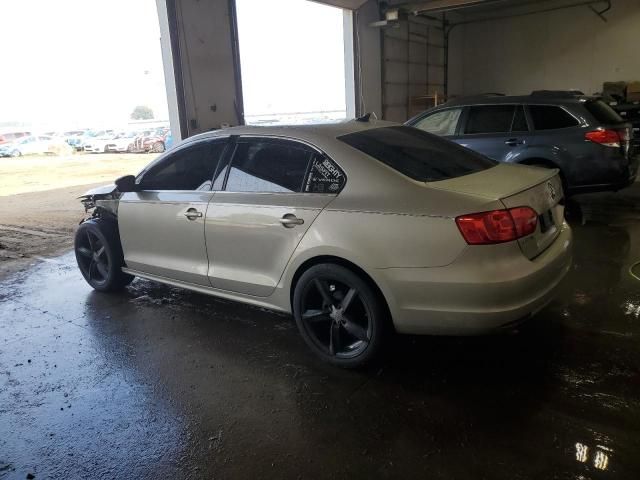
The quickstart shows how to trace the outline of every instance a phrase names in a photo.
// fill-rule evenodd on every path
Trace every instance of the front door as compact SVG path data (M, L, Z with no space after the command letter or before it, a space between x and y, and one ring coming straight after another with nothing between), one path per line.
M119 202L118 223L126 265L133 270L194 284L209 286L207 274L208 260L204 237L204 225L207 208L214 194L211 187L215 171L227 145L227 138L192 143L171 152L149 167L138 177L140 191L125 193Z
M228 170L224 191L217 192L207 211L205 232L209 263L209 277L212 286L218 289L262 297L270 295L277 285L291 256L304 235L322 209L334 198L344 183L344 174L332 160L310 146L295 141L254 137L239 137Z

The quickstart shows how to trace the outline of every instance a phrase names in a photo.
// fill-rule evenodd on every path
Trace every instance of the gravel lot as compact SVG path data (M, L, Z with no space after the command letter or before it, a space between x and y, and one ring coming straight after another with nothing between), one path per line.
M84 214L82 206L76 198L89 188L108 183L125 174L134 174L155 158L156 154L78 154L66 156L34 156L11 158L0 158L0 277L29 264L40 258L56 254L70 247L72 243L72 233Z

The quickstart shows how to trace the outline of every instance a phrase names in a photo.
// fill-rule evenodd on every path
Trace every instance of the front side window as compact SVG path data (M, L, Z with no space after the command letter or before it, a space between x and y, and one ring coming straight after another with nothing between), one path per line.
M226 185L226 191L237 192L283 193L301 192L303 188L303 183L313 151L301 145L283 141L239 140L231 164Z
M142 190L174 190L207 191L211 189L212 179L219 160L223 153L226 146L226 139L216 141L204 141L181 149L166 157L159 163L153 166L144 174L140 183Z
M485 105L483 106L470 106L469 110L464 133L469 134L504 133L510 132L514 115L515 105Z
M436 112L427 116L417 122L414 127L432 134L442 136L455 135L458 122L462 109L457 108Z
M524 110L524 107L521 105L516 107L516 109L513 120L511 131L514 132L528 132L528 126Z
M450 141L429 134L416 128L405 126L376 128L337 137L341 141L379 161L413 180L424 182L430 182L454 178L488 169L494 166L496 162L484 156Z
M530 115L533 121L534 130L545 130L558 129L578 126L579 122L565 110L557 106L543 105L529 105L528 107Z

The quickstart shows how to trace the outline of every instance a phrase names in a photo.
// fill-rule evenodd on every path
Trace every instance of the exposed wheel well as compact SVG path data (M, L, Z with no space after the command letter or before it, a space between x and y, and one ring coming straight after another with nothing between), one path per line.
M304 272L313 266L325 263L330 263L342 266L350 270L359 276L378 294L381 299L388 318L391 322L393 324L390 312L386 299L384 295L374 280L361 268L349 261L339 257L327 255L319 256L306 260L303 264L299 266L292 279L290 291L290 301L293 312L293 295L298 281Z

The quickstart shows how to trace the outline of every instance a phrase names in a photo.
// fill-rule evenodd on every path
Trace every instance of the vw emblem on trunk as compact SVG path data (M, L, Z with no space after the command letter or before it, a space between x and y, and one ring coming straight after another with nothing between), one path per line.
M557 195L556 190L552 183L551 181L547 182L547 188L549 196L552 201L555 201Z

